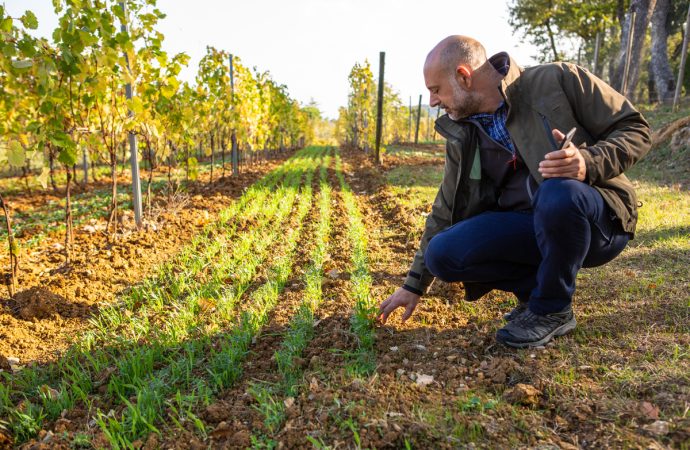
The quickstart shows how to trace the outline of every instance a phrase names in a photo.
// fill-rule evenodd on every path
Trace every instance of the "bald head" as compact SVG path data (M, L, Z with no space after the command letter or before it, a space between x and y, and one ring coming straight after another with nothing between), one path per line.
M466 64L474 69L483 64L486 60L486 53L484 48L480 42L470 37L459 35L453 35L447 37L438 43L429 53L426 59L425 66L433 65L439 67L444 73L454 73L459 64Z

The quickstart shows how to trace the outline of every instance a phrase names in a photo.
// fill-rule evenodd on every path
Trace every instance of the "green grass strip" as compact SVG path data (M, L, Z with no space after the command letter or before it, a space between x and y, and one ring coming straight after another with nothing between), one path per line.
M358 207L356 198L344 178L340 155L336 153L336 175L340 183L341 194L347 215L349 219L348 236L352 249L350 273L351 294L355 302L353 315L351 319L351 328L357 340L358 346L349 368L355 375L366 375L372 373L375 368L375 354L374 349L375 339L374 322L376 307L371 296L372 279L368 267L367 244L367 233Z
M328 252L328 242L331 229L330 217L331 213L331 190L327 178L327 171L331 158L327 156L320 172L319 220L315 233L315 245L310 257L311 263L306 270L304 276L305 289L302 301L296 314L290 323L289 328L279 350L274 354L278 369L282 376L286 395L291 396L296 394L297 384L302 375L302 371L294 362L295 358L299 358L314 334L314 313L320 305L322 300L323 265Z
M177 383L173 383L160 372L153 376L136 391L137 403L130 402L119 419L99 415L98 423L115 449L127 447L132 440L149 432L158 432L154 424L164 421L163 408L166 403L165 398L177 390L174 396L177 401L176 406L169 409L175 412L185 411L186 417L190 417L192 406L196 403L206 404L210 395L230 386L242 374L242 363L252 339L259 331L264 324L270 311L275 307L279 294L290 275L296 247L302 228L302 223L311 205L311 184L312 172L307 172L304 189L300 196L296 213L297 227L289 229L285 235L285 239L279 247L285 247L285 253L278 257L269 271L270 275L268 281L252 292L247 302L249 306L238 318L235 326L227 332L218 335L212 340L221 343L221 348L215 351L210 339L197 348L193 354L188 352L189 358L180 360L170 365L169 370L180 372L180 366L189 370L183 372L187 378L182 388L192 388L193 391L182 394ZM208 380L194 375L193 370L203 366L207 367ZM180 418L171 417L172 422L179 422ZM140 399L144 406L139 406Z
M214 245L215 241L223 242L215 237L220 233L227 233L226 228L227 224L240 213L254 216L258 214L257 205L265 205L265 199L275 188L275 184L293 171L294 160L269 174L250 187L247 193L239 200L221 212L217 221L209 225L176 257L174 262L165 264L158 275L136 287L120 302L104 309L94 322L97 326L96 331L89 332L56 363L45 367L24 370L18 374L12 375L4 373L0 375L14 386L14 394L25 397L27 393L37 394L40 386L54 384L56 380L63 379L62 374L72 370L80 370L96 376L106 370L112 359L137 342L128 343L120 336L127 333L128 327L139 329L147 325L137 323L137 317L132 311L138 303L143 306L139 312L146 319L146 305L154 302L153 311L159 310L167 304L184 301L186 290L184 285L195 286L193 276L202 268L210 265L215 255L225 247ZM106 346L110 347L108 353L91 351ZM199 257L195 257L195 252L209 248L214 250L201 253ZM170 295L162 295L169 290ZM4 410L0 403L0 413Z
M314 336L314 314L322 301L323 265L328 252L331 223L331 189L327 179L327 170L330 164L331 157L327 155L320 171L319 190L319 220L315 230L314 247L310 256L311 263L307 268L303 278L305 286L302 301L295 315L292 319L279 350L274 355L282 380L278 386L271 386L260 382L250 385L249 392L258 404L254 406L264 418L264 423L269 433L274 434L279 431L285 419L285 405L279 398L297 395L303 372L299 365L295 364L295 359L301 357L305 348ZM267 436L259 436L260 441L272 442Z
M104 370L109 370L113 360L108 348L104 348L60 361L57 365L57 374L60 381L57 389L39 393L43 406L30 403L27 414L33 421L20 417L16 414L11 417L10 426L16 436L30 435L32 431L45 417L54 418L64 409L69 409L75 405L77 401L81 401L88 406L90 402L88 395L96 386L97 376ZM155 363L165 357L163 346L159 344L145 349L136 349L128 354L126 358L116 360L119 375L113 378L129 377L130 381L142 378L151 371ZM26 385L39 386L43 380L41 374L30 371L23 371ZM284 217L288 213L292 202L283 197L282 209ZM123 393L112 379L107 388L112 393ZM301 178L301 171L290 169L287 175L293 179ZM257 241L263 242L265 248L270 242L255 233ZM189 320L194 316L188 313L184 317ZM30 391L27 396L31 396Z

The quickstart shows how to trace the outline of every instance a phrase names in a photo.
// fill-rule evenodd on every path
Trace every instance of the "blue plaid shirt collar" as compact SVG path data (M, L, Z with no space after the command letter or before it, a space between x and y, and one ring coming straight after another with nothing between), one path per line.
M514 147L506 126L507 112L507 107L504 101L502 102L498 109L493 113L481 113L470 116L466 119L478 122L490 137L502 145L513 153L515 152Z

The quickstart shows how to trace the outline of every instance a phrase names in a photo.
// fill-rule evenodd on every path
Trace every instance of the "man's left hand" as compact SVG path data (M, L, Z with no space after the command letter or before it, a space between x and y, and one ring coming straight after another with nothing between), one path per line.
M554 151L546 154L544 160L540 162L538 170L545 179L558 177L573 178L583 182L586 177L586 167L584 158L576 146L571 142L568 146L563 149ZM556 142L561 142L565 136L561 131L555 129L551 131Z

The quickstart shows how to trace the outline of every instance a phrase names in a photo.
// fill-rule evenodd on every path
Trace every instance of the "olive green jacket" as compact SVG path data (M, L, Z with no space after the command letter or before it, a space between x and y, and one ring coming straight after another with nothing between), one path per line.
M586 182L598 190L615 215L623 230L633 235L636 227L638 202L632 185L623 173L649 151L651 143L649 126L640 113L621 95L608 85L581 67L567 63L553 63L522 69L511 58L509 71L501 83L500 89L508 107L506 126L518 152L535 180L540 184L544 180L537 169L545 155L557 147L550 130L555 127L565 133L573 127L578 127L573 141L585 158L586 166ZM444 176L426 223L424 234L405 282L406 287L424 293L434 278L424 265L424 254L431 237L459 221L497 207L497 192L490 179L482 176L476 125L462 120L455 122L445 115L436 120L436 130L447 139ZM481 297L487 290L465 282L466 296L469 300Z

